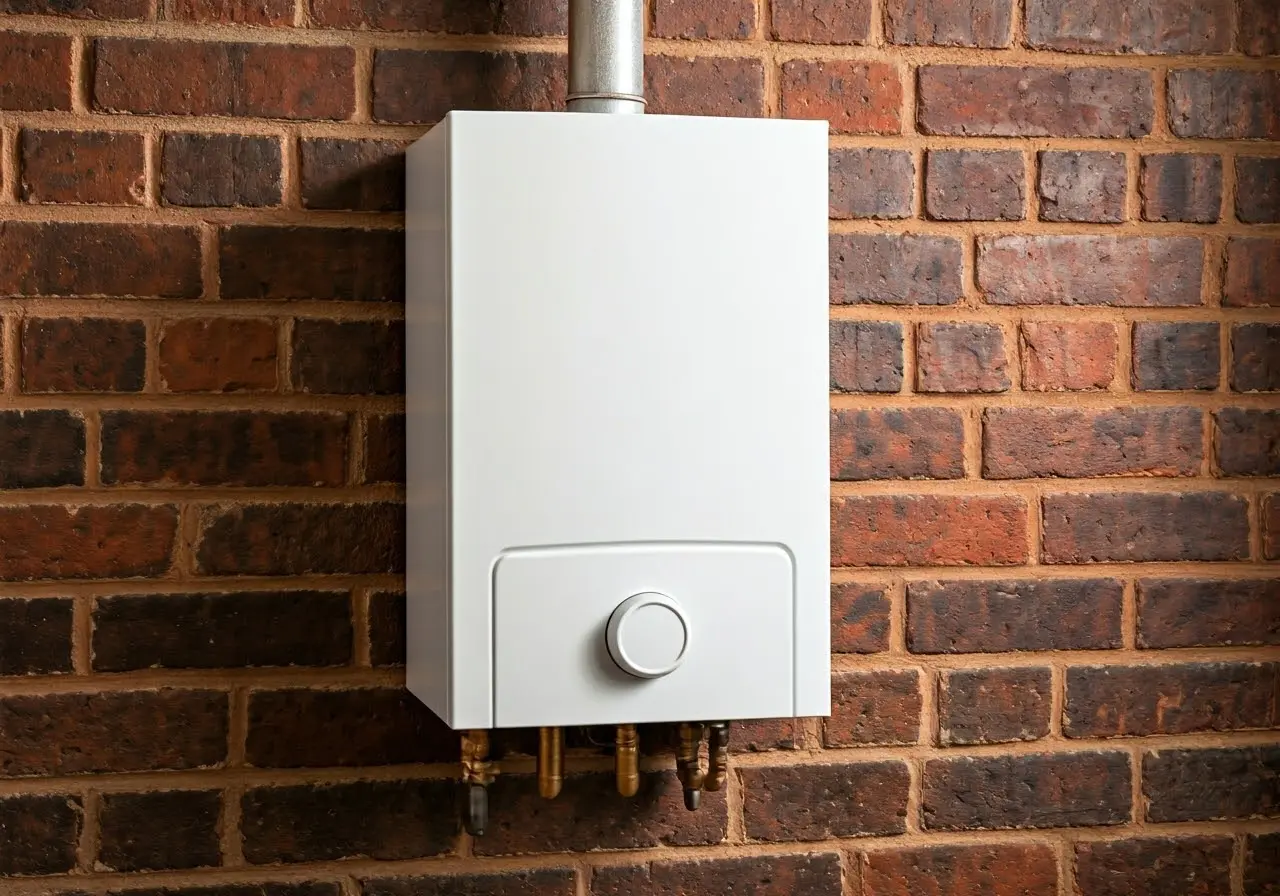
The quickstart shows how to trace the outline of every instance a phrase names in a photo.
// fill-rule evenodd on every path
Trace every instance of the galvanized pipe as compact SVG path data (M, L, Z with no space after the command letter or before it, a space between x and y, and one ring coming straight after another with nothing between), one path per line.
M572 112L643 113L645 104L643 78L643 0L569 0L569 69L567 110Z

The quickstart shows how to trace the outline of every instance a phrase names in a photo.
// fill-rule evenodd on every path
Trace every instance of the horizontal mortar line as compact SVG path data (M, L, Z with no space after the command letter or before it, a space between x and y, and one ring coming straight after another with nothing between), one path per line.
M266 226L304 226L322 228L353 228L376 230L403 231L404 217L402 213L356 212L284 208L193 208L170 206L155 208L124 206L62 204L53 205L14 204L0 208L1 222L143 224L178 226L212 225L225 226L247 225Z
M122 113L92 110L87 113L64 111L0 112L0 123L12 127L85 131L106 131L238 134L290 139L295 135L304 138L353 139L364 138L410 142L429 130L428 124L366 123L343 120L312 120L259 118L236 116Z
M1186 476L1176 477L1159 477L1128 474L1109 477L1000 479L965 480L935 480L893 479L858 481L837 481L830 484L832 497L895 497L938 496L984 498L1011 497L1040 497L1049 498L1102 493L1163 493L1220 492L1243 496L1274 490L1276 480L1224 480Z
M984 323L1005 323L1012 325L1024 322L1073 324L1078 323L1109 323L1123 327L1144 321L1173 322L1194 321L1232 323L1267 322L1280 324L1280 307L1212 306L1202 305L1172 306L1069 305L1050 303L1021 305L985 304L974 306L961 305L958 301L950 304L895 304L883 303L833 304L829 306L829 319L834 320L870 321L911 324L968 320ZM1137 395L1190 395L1213 394L1197 390L1188 390L1181 392L1164 392L1152 391L1131 393ZM1080 390L1056 392L1047 390L1034 393L1045 396L1078 394L1087 395L1103 390ZM1280 393L1271 393L1273 400L1280 404Z
M1090 410L1114 410L1129 411L1186 408L1207 412L1230 408L1262 410L1280 409L1280 394L1210 392L1147 392L1125 393L1107 391L1087 392L1011 392L974 394L905 392L893 393L830 393L829 402L831 410L872 410L899 406L965 410L978 406L994 409L1014 408L1049 411Z
M304 687L311 690L356 690L371 687L403 687L406 670L402 667L370 668L349 665L328 667L262 667L197 669L167 668L150 668L121 672L95 671L88 675L61 675L0 678L0 697L19 696L37 696L83 692L110 693L164 688L225 690L235 687L246 687L252 690L274 690Z
M267 593L281 591L315 591L348 592L355 588L365 587L373 590L404 591L403 575L376 574L339 576L307 575L274 578L229 576L225 577L190 577L179 580L158 578L136 579L66 580L45 580L41 582L0 582L0 599L35 597L78 597L88 599L111 596L222 593Z
M196 486L176 487L160 485L148 486L127 485L100 487L82 487L76 486L10 491L0 491L0 506L44 505L97 506L116 504L187 504L206 507L219 504L249 504L328 503L359 504L386 502L404 503L405 487L395 484L369 484L358 486L341 485L330 487L302 486L293 487L277 486Z
M1094 650L1077 649L1069 650L1056 649L991 652L930 653L916 652L892 656L882 655L832 654L832 673L916 671L928 673L958 670L986 670L999 667L1035 668L1060 663L1075 667L1174 667L1187 664L1222 663L1256 663L1280 661L1280 645L1243 645L1210 647L1129 649L1117 648Z
M1280 224L1243 224L1232 222L1201 224L1174 222L1150 222L1133 220L1112 224L1102 224L1087 222L1054 222L1037 220L987 221L946 221L927 218L902 219L835 219L829 221L829 233L834 234L876 234L880 233L988 237L1049 236L1129 237L1186 237L1237 236L1280 237Z
M1033 582L1058 579L1084 580L1102 578L1120 578L1197 579L1231 581L1280 579L1280 564L1243 561L1158 561L1154 562L1114 562L1072 565L950 566L921 565L893 567L838 567L831 570L832 583L869 583L889 585L905 579L908 585L913 582L959 580Z
M1233 138L1176 137L1151 134L1140 137L1120 137L984 135L916 134L896 134L878 135L841 133L828 136L830 148L947 149L1029 151L1091 151L1114 152L1136 151L1145 153L1186 152L1225 153L1272 158L1280 154L1280 148L1273 142Z
M39 296L24 297L0 296L0 313L37 317L67 317L125 319L161 317L163 323L186 319L221 318L233 320L248 319L278 319L288 317L342 321L397 321L405 319L403 302L361 302L338 300L287 300L222 299L215 301L186 299L106 298ZM212 394L255 395L250 392Z
M321 395L294 392L286 393L77 393L0 395L0 410L15 410L124 411L203 411L302 412L306 411L348 413L360 411L379 414L404 412L405 401L403 396L357 396Z

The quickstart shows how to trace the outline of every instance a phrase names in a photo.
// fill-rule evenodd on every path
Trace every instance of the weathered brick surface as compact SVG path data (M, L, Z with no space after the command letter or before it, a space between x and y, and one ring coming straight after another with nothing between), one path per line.
M1186 153L1146 155L1142 157L1139 191L1142 199L1142 218L1148 221L1173 221L1199 223L1211 223L1218 220L1221 202L1222 182L1222 158L1215 155Z
M1223 492L1149 493L1134 492L1114 494L1070 494L1046 496L1043 503L1043 561L1050 563L1082 563L1116 561L1238 560L1248 557L1248 529L1246 501L1239 496Z
M648 865L597 868L591 873L590 890L591 896L678 896L682 894L718 892L758 894L762 896L838 896L842 893L840 858L835 852L798 855L767 856L681 861L656 861Z
M1218 836L1148 838L1077 843L1073 849L1077 886L1081 892L1103 896L1159 896L1174 892L1188 896L1212 896L1230 891L1231 838Z
M917 848L908 850L875 850L861 855L860 870L864 896L942 896L946 894L997 896L1054 896L1059 892L1057 867L1052 850L1043 845L1002 844L997 846L965 846L959 845Z
M651 34L658 37L671 38L742 40L752 36L756 23L756 4L750 0L731 0L727 2L717 2L683 3L676 0L656 0L651 9Z
M761 63L754 59L721 57L689 58L666 56L648 56L645 62L645 93L648 100L648 111L659 114L758 117L764 113L764 72Z
M956 303L962 297L961 272L961 247L959 241L951 237L915 235L877 234L835 234L830 239L831 300L834 304L943 305Z
M981 323L930 323L918 325L916 333L916 389L921 392L936 393L1001 392L1008 390L1011 384L1002 331L998 325Z
M29 598L23 597L0 598L0 675L7 676L71 672L71 636L73 605L71 599L54 597Z
M831 479L836 480L916 479L955 479L964 476L963 450L964 440L962 418L958 412L944 409L908 408L899 410L834 410L831 414Z
M164 137L161 164L161 195L166 203L178 206L238 206L255 207L279 205L282 200L282 153L279 140L268 137L231 135L169 134Z
M1021 387L1027 391L1085 391L1106 389L1114 379L1118 345L1114 326L1106 323L1070 323L1051 321L1025 321L1020 328Z
M1263 555L1265 559L1270 560L1280 559L1280 495L1274 493L1263 497L1261 511L1263 534Z
M756 753L795 749L799 733L799 720L787 719L767 719L736 722L730 722L729 747L731 753Z
M1244 853L1244 893L1248 896L1271 896L1280 885L1280 833L1253 834L1246 838Z
M831 615L832 621L831 648L834 653L875 653L887 650L888 644L890 601L883 588L852 583L835 583L831 588L832 598Z
M280 227L246 225L224 229L219 235L219 266L223 298L234 299L330 299L344 301L400 301L404 294L404 237L400 231L383 229Z
M1195 821L1217 819L1237 819L1280 816L1280 793L1277 789L1277 781L1280 776L1280 747L1261 746L1236 748L1164 750L1145 752L1142 761L1143 795L1147 802L1146 819L1156 822Z
M1220 474L1227 476L1280 476L1280 451L1276 450L1280 442L1280 410L1228 408L1214 413L1215 454Z
M1048 221L1069 221L1114 223L1123 221L1127 175L1124 154L1116 152L1090 151L1042 151L1039 155L1038 193L1040 219Z
M213 24L241 24L271 26L292 25L294 10L290 0L174 0L174 17L179 20Z
M911 217L915 167L911 154L905 151L869 148L840 148L829 151L830 217L834 219L872 218L879 219L899 219Z
M67 110L71 108L71 41L69 37L49 34L32 34L6 31L0 33L0 109L33 111L50 110Z
M1280 55L1280 22L1274 14L1274 9L1267 0L1241 0L1238 8L1239 20L1237 45L1239 49L1248 54L1255 56Z
M468 34L505 34L534 36L564 34L567 23L567 4L566 0L503 2L497 0L463 5L436 0L425 2L403 2L391 0L309 0L306 5L311 18L324 27L400 31L414 30Z
M316 209L348 209L366 211L395 211L403 208L405 187L405 143L389 140L351 140L328 138L302 139L300 146L301 199L304 207Z
M404 593L381 591L369 595L369 621L370 661L375 666L404 665L406 655L406 599Z
M1280 220L1280 158L1258 157L1236 157L1236 189L1235 212L1238 219L1247 223L1275 223Z
M107 869L119 871L178 869L219 865L221 857L218 828L222 796L218 791L174 790L148 793L112 793L103 795L100 813L101 836L97 862Z
M872 496L836 498L832 503L832 563L836 566L972 565L1008 565L1025 561L1028 553L1026 539L1027 507L1022 499L1015 497Z
M1167 74L1169 126L1176 136L1227 139L1280 139L1280 71L1238 71L1227 69L1174 69Z
M902 388L903 366L903 331L900 323L832 320L830 324L830 382L832 391L847 392L897 392Z
M456 874L425 877L417 876L375 878L362 880L361 889L362 896L455 896L462 894L469 896L573 896L577 893L574 869L553 868L530 871L509 871Z
M373 415L366 419L364 440L365 482L404 482L406 475L405 442L405 416L401 414Z
M83 804L79 797L67 794L22 795L0 798L0 873L6 876L59 874L74 870L77 859L77 851L83 819Z
M177 508L171 505L111 504L83 506L35 505L30 506L12 505L0 507L0 529L6 536L0 543L0 580L26 580L50 578L123 578L161 575L170 568L178 520Z
M926 157L925 182L925 208L930 219L951 221L986 220L1006 221L1019 220L1024 217L1024 167L1022 155L1014 151L930 150Z
M495 109L546 110L563 107L566 89L563 57L546 53L424 51L404 49L381 49L374 54L373 87L373 118L378 121L397 123L436 122L452 109L491 110Z
M21 171L19 190L22 200L31 203L82 203L128 205L141 205L145 197L143 141L139 134L24 129L20 134Z
M867 0L779 0L771 5L771 36L777 40L807 43L830 44L862 44L867 42L871 23L871 3Z
M148 17L150 6L145 0L5 0L0 5L0 12L13 14L63 16L76 18L134 20Z
M753 839L772 841L811 841L831 838L897 834L904 832L909 778L906 763L895 760L873 762L742 769L739 773L745 787L744 811L747 836Z
M145 384L145 351L146 329L142 321L99 318L27 318L22 322L20 372L23 392L140 392Z
M1223 296L1223 305L1240 307L1280 305L1280 240L1260 238L1234 237L1228 240L1226 251L1226 268Z
M1221 0L1142 0L1123 6L1089 0L1027 0L1027 41L1033 47L1085 53L1202 54L1219 54L1230 51L1232 40L1232 3Z
M85 451L85 427L82 419L65 411L35 410L31 411L0 411L0 456L7 460L0 469L0 488L11 489L82 485L84 481Z
M916 743L919 738L921 699L919 676L913 671L848 672L832 676L832 716L823 721L823 744L830 747L907 744Z
M1051 695L1051 671L1046 667L946 670L939 675L938 701L938 740L944 746L1036 740L1049 734Z
M884 29L887 40L894 44L996 48L1010 46L1010 27L1013 11L1012 4L1006 0L968 0L962 3L951 0L888 0L885 7Z
M174 392L217 392L268 391L276 388L278 340L276 325L271 320L223 318L187 318L165 323L159 332L158 369L161 383L166 390Z
M1133 356L1132 387L1138 391L1161 390L1215 390L1219 384L1220 364L1220 329L1218 323L1141 321L1133 324Z
M335 321L319 319L299 319L294 325L292 343L292 360L290 374L294 388L302 392L322 394L391 394L404 392L404 324L397 321Z
M781 113L785 118L815 118L829 121L833 134L893 134L901 131L902 83L897 69L889 64L842 61L823 62L803 60L794 60L783 64L781 71Z
M1280 644L1280 579L1225 580L1181 578L1177 579L1139 579L1136 588L1138 617L1138 645L1147 648Z
M1270 391L1280 390L1280 324L1264 323L1235 324L1231 331L1233 365L1230 375L1232 389L1239 392Z

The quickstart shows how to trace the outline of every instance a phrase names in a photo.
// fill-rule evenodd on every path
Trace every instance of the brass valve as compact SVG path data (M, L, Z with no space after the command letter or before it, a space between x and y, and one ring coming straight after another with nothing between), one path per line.
M698 809L704 778L699 755L703 736L703 726L699 723L681 723L680 728L680 741L677 753L677 773L683 789L685 808L691 811Z
M617 791L624 797L632 797L638 792L639 786L638 755L638 740L636 726L632 724L617 725L615 745L615 766Z
M472 729L463 734L461 742L461 778L464 788L463 822L465 830L473 836L483 836L488 822L488 788L497 773L496 765L489 761L490 744L489 731L482 729Z
M543 798L553 799L560 793L563 781L563 736L562 729L558 727L544 727L539 729L539 748L537 769L539 793Z

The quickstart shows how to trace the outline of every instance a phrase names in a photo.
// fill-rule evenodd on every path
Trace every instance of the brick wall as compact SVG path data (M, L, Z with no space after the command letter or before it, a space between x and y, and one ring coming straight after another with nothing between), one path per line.
M504 735L507 772L493 788L494 830L477 841L458 834L452 784L457 741L403 691L402 147L450 108L556 109L565 95L562 0L0 0L0 357L0 891L15 896L117 892L187 896L332 896L720 894L1087 896L1280 893L1280 574L1280 281L1280 11L1264 0L652 0L647 75L651 112L828 117L830 121L834 716L737 725L730 789L684 813L667 754L654 757L636 800L614 797L608 757L577 732L564 794L550 804L535 797L526 735Z

